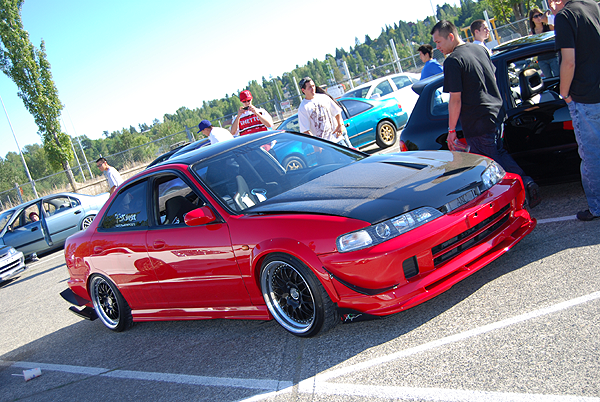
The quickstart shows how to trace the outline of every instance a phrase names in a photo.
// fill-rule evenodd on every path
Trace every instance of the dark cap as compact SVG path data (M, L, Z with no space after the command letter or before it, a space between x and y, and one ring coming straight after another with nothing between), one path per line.
M198 126L199 130L197 133L199 133L205 129L209 127L212 127L212 124L207 120L202 120L199 124Z

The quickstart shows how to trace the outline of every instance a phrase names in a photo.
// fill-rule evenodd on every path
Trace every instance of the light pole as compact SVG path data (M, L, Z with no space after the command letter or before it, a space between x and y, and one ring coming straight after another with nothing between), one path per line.
M1 102L11 129L14 138L26 172L27 177L32 186L33 192L35 198L39 198L39 197L36 190L35 184L31 177L30 173L23 155L15 134L8 114L5 106L1 97L0 95L0 102Z

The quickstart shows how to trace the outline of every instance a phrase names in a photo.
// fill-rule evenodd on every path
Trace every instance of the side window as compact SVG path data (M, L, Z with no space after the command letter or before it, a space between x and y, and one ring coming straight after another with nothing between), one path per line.
M399 76L397 77L392 77L392 80L396 86L398 90L404 88L404 87L412 85L414 83L408 77L404 76Z
M434 116L449 116L448 107L450 94L442 91L442 87L438 87L433 93L432 99L430 105L431 114Z
M168 175L155 178L153 192L153 200L158 216L157 220L160 226L175 225L185 226L184 220L185 214L206 204L188 184L176 175Z
M393 89L390 83L386 80L384 80L375 87L371 96L372 99L374 95L378 95L382 97L393 92Z
M341 102L346 108L350 117L352 117L369 109L373 106L365 102L358 101L352 100L340 100L340 104Z
M69 209L77 205L72 202L77 200L72 199L67 196L60 196L49 199L44 200L43 207L50 216L64 212Z
M106 229L123 229L148 226L147 205L147 181L144 180L128 187L120 190L117 196L108 210L104 217L100 227Z

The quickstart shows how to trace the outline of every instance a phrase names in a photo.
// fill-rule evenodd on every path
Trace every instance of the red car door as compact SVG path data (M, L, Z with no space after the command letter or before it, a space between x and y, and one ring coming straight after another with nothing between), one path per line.
M143 180L125 188L121 189L104 216L92 238L92 253L89 261L95 271L109 277L118 287L132 309L137 310L167 308L168 304L162 294L161 289L146 248L146 240L148 229L147 196L147 181Z
M183 220L184 215L191 210L207 204L198 191L191 188L187 182L175 175L163 175L154 179L153 203L158 214L157 225L147 233L147 249L165 297L173 308L192 308L242 306L251 305L249 296L242 279L232 248L227 224L220 219L205 225L192 227L186 226Z

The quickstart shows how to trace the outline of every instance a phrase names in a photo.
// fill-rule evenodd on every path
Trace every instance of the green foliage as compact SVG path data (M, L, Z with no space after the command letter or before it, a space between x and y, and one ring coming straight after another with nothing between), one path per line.
M39 50L30 43L28 32L23 27L20 12L24 0L0 0L0 69L19 87L18 96L22 99L25 106L34 118L44 142L44 147L51 165L56 168L62 167L68 175L71 186L75 188L74 181L69 170L69 161L73 156L68 136L61 132L59 118L63 107L58 97L58 91L53 81L50 69L50 64L47 59L44 42L42 39Z

